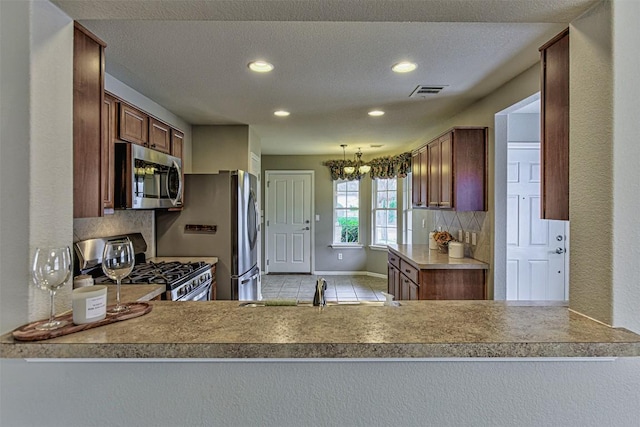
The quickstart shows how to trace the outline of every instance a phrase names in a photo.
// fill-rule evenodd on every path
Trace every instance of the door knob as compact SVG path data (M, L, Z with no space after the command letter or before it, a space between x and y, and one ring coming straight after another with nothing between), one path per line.
M304 231L305 230L310 230L310 227L306 227L302 229L300 229Z
M563 248L559 247L557 249L556 247L555 253L558 254L562 254L566 251Z

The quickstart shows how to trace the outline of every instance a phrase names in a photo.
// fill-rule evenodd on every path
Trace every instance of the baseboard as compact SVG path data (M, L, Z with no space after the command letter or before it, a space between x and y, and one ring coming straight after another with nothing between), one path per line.
M355 275L355 276L359 275L375 277L380 278L387 278L387 274L383 274L365 271L316 271L312 273L317 276L323 276L346 275Z

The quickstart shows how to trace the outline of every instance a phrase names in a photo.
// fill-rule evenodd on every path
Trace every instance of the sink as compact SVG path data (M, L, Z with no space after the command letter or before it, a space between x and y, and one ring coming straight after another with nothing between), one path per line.
M241 307L263 307L267 306L271 307L288 306L309 307L313 307L313 301L299 301L295 302L293 301L265 300L266 301L248 302L239 303ZM325 306L369 306L380 307L384 306L385 301L370 301L363 300L359 301L327 301ZM394 301L394 306L400 306L400 302Z

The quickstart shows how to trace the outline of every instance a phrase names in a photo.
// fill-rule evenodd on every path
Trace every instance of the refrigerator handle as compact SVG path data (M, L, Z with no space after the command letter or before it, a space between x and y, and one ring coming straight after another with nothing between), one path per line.
M239 283L242 285L248 283L252 281L258 277L258 273L255 274L249 278L244 280L241 282Z

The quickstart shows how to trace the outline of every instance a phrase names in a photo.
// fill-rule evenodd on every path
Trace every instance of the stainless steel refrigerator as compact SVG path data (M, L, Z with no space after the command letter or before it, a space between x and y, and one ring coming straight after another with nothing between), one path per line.
M156 211L156 256L212 257L219 257L216 268L217 292L216 298L223 300L258 300L260 296L260 271L257 263L259 223L259 214L257 206L257 178L248 172L238 171L221 171L216 174L186 174L184 181L184 207L180 212Z

